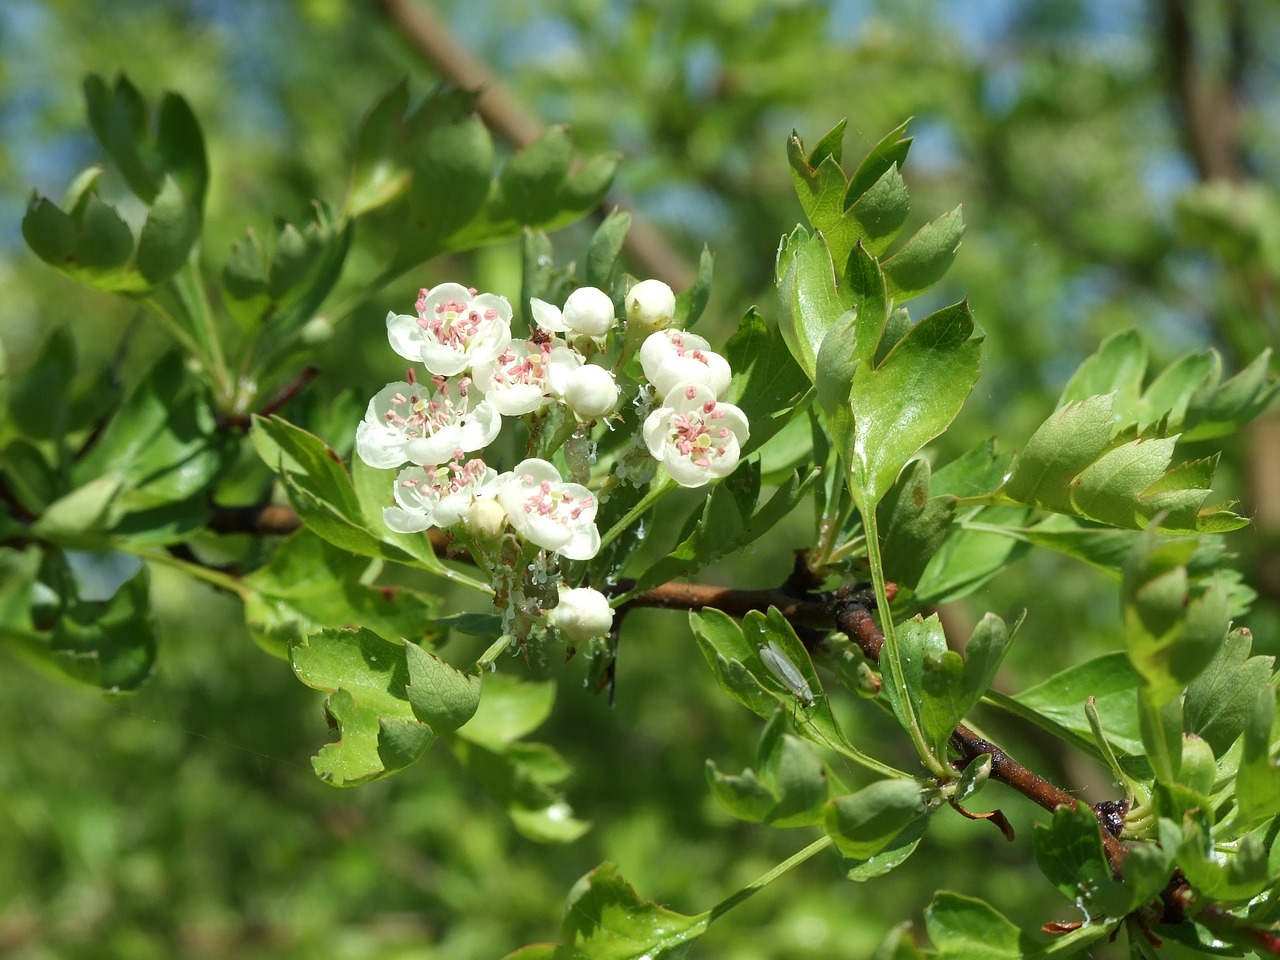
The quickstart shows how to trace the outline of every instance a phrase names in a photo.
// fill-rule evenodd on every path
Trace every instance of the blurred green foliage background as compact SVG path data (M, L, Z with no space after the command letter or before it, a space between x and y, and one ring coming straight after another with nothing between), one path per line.
M693 265L704 241L718 256L705 333L726 335L749 304L773 316L773 257L779 236L800 218L782 148L793 126L811 142L847 115L852 157L910 115L916 142L906 169L920 223L963 201L969 231L949 277L914 313L968 295L987 336L983 378L959 422L934 452L939 463L991 435L1016 448L1046 415L1073 369L1106 335L1135 326L1152 347L1154 369L1190 349L1216 345L1232 372L1276 340L1280 239L1279 7L1242 1L802 0L537 0L516 8L496 0L442 0L432 8L538 119L571 125L580 152L624 151L617 197L655 223ZM4 656L0 676L0 954L28 960L57 957L492 957L554 934L568 886L602 859L614 860L640 892L688 913L704 909L803 845L808 838L734 822L714 807L704 786L704 759L734 770L749 762L759 724L719 696L677 613L637 612L622 634L617 708L566 682L545 739L578 767L569 797L595 830L566 848L523 840L441 749L397 778L342 793L317 782L307 760L326 736L319 697L250 641L235 601L161 570L152 584L164 639L156 674L136 697L112 700L61 685ZM11 368L28 365L51 328L68 327L90 372L111 366L125 384L166 348L163 332L136 321L131 305L66 283L24 250L18 226L30 189L58 197L75 172L98 159L83 120L82 76L124 70L148 96L179 90L204 124L213 170L205 257L215 269L242 229L300 216L311 198L340 198L352 136L363 110L404 75L422 95L440 76L403 27L404 3L307 0L231 4L210 0L10 0L0 7L0 335ZM1036 810L996 787L982 796L1006 809L1021 835L1011 846L987 825L941 816L909 865L869 886L845 882L831 858L813 860L712 928L699 955L733 958L867 956L891 924L918 916L938 885L987 898L1027 928L1073 913L1031 866L1029 835ZM997 685L1011 691L1118 644L1116 585L1099 573L1034 553L979 594L944 612L964 636L983 611L1031 611ZM383 338L382 317L421 286L452 279L516 295L519 253L510 245L436 263L430 276L411 277L349 321L313 358L323 371L299 420L345 451L366 397L399 372ZM1257 653L1280 653L1276 426L1264 421L1252 435L1229 439L1218 488L1258 522L1231 542L1258 600L1251 621ZM999 738L1018 757L1096 801L1109 794L1105 774L1002 719ZM808 535L802 516L716 575L722 582L765 587ZM866 709L849 719L902 763L909 750L883 718ZM561 257L578 255L590 224L556 238ZM444 652L458 663L480 651L464 637Z

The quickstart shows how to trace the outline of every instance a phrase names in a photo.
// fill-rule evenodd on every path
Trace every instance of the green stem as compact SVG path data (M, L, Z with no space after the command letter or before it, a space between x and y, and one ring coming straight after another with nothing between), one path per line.
M601 540L601 549L613 541L637 519L646 512L664 495L673 487L674 483L666 472L662 471L652 481L649 489L637 504L629 511L604 534ZM619 602L615 597L614 606Z
M171 567L218 588L233 594L244 600L253 592L241 579L214 569L179 559L164 551L152 549L130 549L125 546L120 548L152 564Z
M709 911L708 923L715 920L747 899L776 879L830 846L832 842L830 836L824 836L804 848L763 875L720 902Z
M903 670L900 648L886 590L874 504L855 490L853 494L858 503L866 539L867 553L878 610L880 611L885 642L880 654L880 665L885 682L892 684L896 699L901 705L905 728L923 763L935 776L948 779L954 776L954 770L934 754L924 735Z
M234 386L224 355L213 313L201 277L190 259L172 278L175 291L189 313L195 338L201 344L203 357L214 379L217 394L227 404L234 399Z

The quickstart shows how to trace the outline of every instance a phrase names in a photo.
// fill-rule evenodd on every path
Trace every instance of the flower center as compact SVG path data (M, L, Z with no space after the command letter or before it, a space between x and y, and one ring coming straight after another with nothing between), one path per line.
M402 431L408 438L430 437L442 429L455 423L468 412L467 396L470 379L464 378L457 382L456 387L461 406L456 405L448 392L445 378L437 376L431 379L437 393L429 398L416 393L407 395L399 391L391 397L391 406L383 415L385 423Z
M731 429L724 426L714 427L714 421L724 419L724 412L717 409L715 401L707 401L702 406L701 412L695 410L684 414L676 414L672 417L670 438L672 444L681 456L688 458L697 466L705 468L710 466L712 458L723 457L726 453L728 440L733 436Z
M524 496L522 507L526 514L553 519L564 526L578 522L584 513L594 508L595 502L593 497L589 495L578 498L547 480L537 481L531 474L525 474L521 479Z
M456 349L464 349L481 334L485 326L500 318L498 311L492 307L479 310L472 301L446 300L435 306L431 316L419 316L418 325L440 344ZM419 297L419 312L426 307L425 298Z
M439 501L445 497L465 492L483 479L487 469L483 459L474 459L464 463L456 461L444 465L423 467L422 472L426 478L408 477L401 481L401 486L410 491L419 499Z

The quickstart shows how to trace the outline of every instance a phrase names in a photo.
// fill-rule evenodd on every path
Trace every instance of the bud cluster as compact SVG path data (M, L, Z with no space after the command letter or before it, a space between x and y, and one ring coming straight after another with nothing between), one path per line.
M677 485L699 488L734 471L749 428L741 409L718 400L730 384L730 365L703 338L674 328L675 296L664 282L646 279L633 285L624 297L625 322L619 319L610 295L592 286L574 289L561 308L533 297L529 309L537 329L529 339L512 338L512 310L507 298L449 282L421 291L412 314L387 314L388 341L397 354L425 368L425 377L409 368L403 381L388 384L371 399L356 432L356 454L375 469L400 468L382 518L398 534L446 529L470 547L478 562L493 575L497 602L506 608L508 628L523 643L533 622L556 628L572 644L608 633L613 621L607 598L598 591L564 583L559 560L586 561L596 556L602 542L596 521L601 499L621 481L655 477L658 464ZM624 392L641 412L640 428L612 474L594 478L583 449L595 447L590 433L598 422L616 430ZM501 474L483 458L502 430L504 419L521 419L529 426L529 455ZM565 426L558 442L534 457L536 442L548 424ZM636 346L643 380L620 374ZM563 458L567 478L553 460Z

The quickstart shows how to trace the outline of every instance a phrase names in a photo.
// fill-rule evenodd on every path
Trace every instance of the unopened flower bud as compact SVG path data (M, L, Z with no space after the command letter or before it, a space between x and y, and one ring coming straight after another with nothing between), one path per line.
M468 530L477 541L490 542L497 540L506 529L507 517L505 510L495 499L478 499L469 507L465 516L465 523Z
M593 588L560 588L558 605L547 612L547 619L562 635L568 643L581 644L594 638L608 634L613 624L614 613L606 596Z
M602 366L588 364L567 373L563 386L563 396L565 403L580 420L593 420L613 413L619 401L619 389L612 374Z
M648 331L655 331L668 327L674 318L675 308L675 296L670 286L660 280L650 279L639 282L630 288L626 296L625 301L627 319L632 325L641 327Z
M612 299L603 291L594 287L582 287L572 292L565 302L562 315L565 326L574 333L594 337L604 337L613 326L615 315Z

